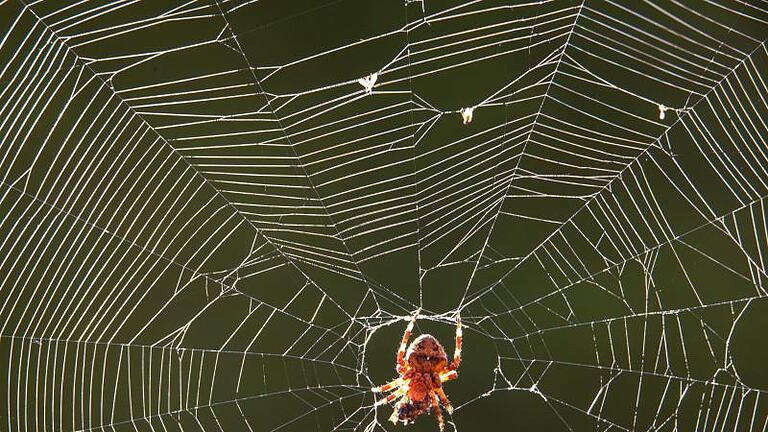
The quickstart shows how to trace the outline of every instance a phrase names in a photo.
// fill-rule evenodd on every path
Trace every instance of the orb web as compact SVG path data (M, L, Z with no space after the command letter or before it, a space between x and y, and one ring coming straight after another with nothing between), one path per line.
M392 378L397 340L411 312L423 307L416 331L433 331L450 341L454 314L460 311L466 327L464 359L458 380L446 385L456 411L445 419L452 430L471 430L486 418L512 425L534 411L547 430L765 430L768 422L766 355L758 348L766 303L768 160L768 8L764 2L727 1L626 3L610 1L380 1L365 6L341 0L320 3L231 0L81 2L5 0L0 2L0 338L6 430L251 430L392 430L385 407L377 408L371 387ZM417 427L437 427L423 418Z

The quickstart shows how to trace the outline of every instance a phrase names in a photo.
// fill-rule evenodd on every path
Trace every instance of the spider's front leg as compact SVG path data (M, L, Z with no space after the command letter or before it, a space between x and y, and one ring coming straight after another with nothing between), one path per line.
M402 396L406 394L408 390L408 386L403 386L398 388L395 392L391 393L386 397L380 399L373 405L376 406L383 405L389 403Z
M449 381L457 378L458 374L456 370L450 370L446 368L440 374L440 378L441 382Z
M399 374L403 374L406 369L404 357L406 352L407 344L414 326L417 318L422 308L419 308L413 315L405 331L400 345L398 351L396 360L397 362L396 369Z
M374 387L370 390L377 393L381 392L385 392L393 389L398 388L404 384L406 380L402 377L400 377L388 383L378 387Z
M443 387L438 387L435 391L439 397L444 407L445 407L449 414L453 414L453 408L450 401L442 388Z
M438 420L439 429L441 432L444 431L444 421L441 409L438 402L438 397L434 392L430 390L429 393L432 402L432 406L436 414L437 422Z

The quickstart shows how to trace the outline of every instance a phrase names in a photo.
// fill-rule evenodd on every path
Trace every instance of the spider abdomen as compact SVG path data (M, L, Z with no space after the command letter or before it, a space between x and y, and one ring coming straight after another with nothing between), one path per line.
M424 334L415 339L410 345L406 354L406 360L410 368L419 372L438 372L446 366L448 361L446 351L439 341L433 336L428 334Z

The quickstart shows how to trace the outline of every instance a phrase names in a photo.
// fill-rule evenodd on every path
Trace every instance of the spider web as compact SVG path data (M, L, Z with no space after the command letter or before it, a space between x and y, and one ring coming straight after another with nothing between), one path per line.
M451 340L453 315L460 310L466 326L464 359L458 380L445 385L457 411L447 418L449 430L473 430L480 426L532 425L538 430L765 430L768 426L764 339L768 253L768 83L768 3L761 1L471 1L296 2L228 0L174 2L0 0L0 342L5 430L181 431L396 430L386 422L390 408L375 408L371 387L392 378L396 343L412 310L425 308L416 328ZM434 422L422 417L413 430L435 430Z

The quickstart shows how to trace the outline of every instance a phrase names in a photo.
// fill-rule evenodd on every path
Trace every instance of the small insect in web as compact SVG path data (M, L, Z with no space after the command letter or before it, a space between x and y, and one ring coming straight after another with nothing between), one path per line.
M449 365L445 349L434 336L427 334L421 335L412 342L406 352L406 347L416 320L420 312L420 308L413 315L404 333L396 358L396 370L400 377L386 384L372 389L375 393L393 391L388 396L379 400L375 405L382 405L399 399L389 420L396 424L400 421L404 424L413 423L418 416L434 410L440 430L444 431L444 422L440 402L450 414L454 411L442 387L441 383L458 378L457 370L461 360L462 328L460 316L457 311L456 322L455 349L453 359Z
M375 72L367 76L359 79L356 81L361 85L362 85L364 89L366 94L370 94L376 82L379 74Z
M462 117L463 122L464 126L472 122L473 116L473 112L475 108L476 107L467 107L463 108L459 111Z
M659 115L659 119L662 120L664 120L666 116L666 111L672 109L668 107L667 107L663 104L658 104Z

